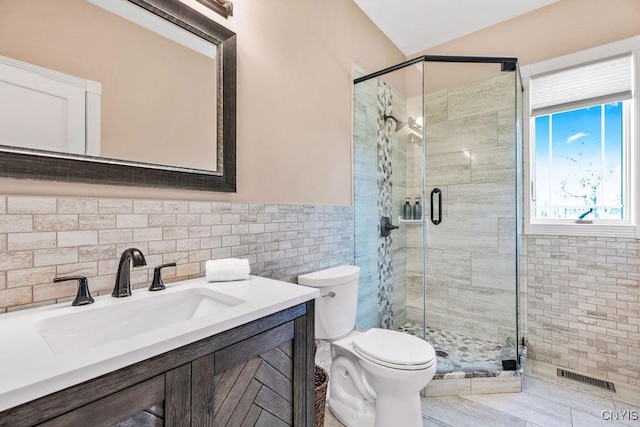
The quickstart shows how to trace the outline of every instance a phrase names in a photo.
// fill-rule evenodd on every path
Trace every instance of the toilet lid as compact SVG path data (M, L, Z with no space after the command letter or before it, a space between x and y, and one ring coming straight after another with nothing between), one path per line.
M435 363L436 357L434 348L427 342L417 337L396 331L388 330L384 329L372 328L356 337L353 342L354 348L360 355L373 362L381 365L398 369L406 369L411 370L426 369Z

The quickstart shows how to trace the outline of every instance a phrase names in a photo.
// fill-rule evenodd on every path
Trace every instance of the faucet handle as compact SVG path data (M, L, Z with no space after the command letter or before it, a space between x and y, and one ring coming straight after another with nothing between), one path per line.
M148 290L151 291L157 291L165 289L161 273L161 269L167 267L175 267L177 263L169 263L160 265L154 268L154 275L152 283Z
M78 280L78 289L77 294L73 302L72 301L72 306L78 306L90 304L94 303L94 300L91 295L89 290L87 278L83 276L70 276L66 277L57 277L53 280L55 283L72 280Z

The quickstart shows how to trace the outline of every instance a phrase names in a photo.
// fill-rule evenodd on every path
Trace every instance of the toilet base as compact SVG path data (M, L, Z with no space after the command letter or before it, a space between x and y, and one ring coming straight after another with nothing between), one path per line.
M375 418L373 414L361 413L355 411L343 403L334 399L333 401L330 397L327 400L329 409L335 418L347 427L374 427Z
M407 396L387 395L378 393L378 398L376 402L374 427L392 427L396 426L409 427L423 427L421 404L419 393L412 396Z
M375 415L357 412L340 401L328 399L328 407L335 418L347 427L393 427L397 426L408 427L423 427L420 398L419 395L414 397L407 397L383 396L376 401Z

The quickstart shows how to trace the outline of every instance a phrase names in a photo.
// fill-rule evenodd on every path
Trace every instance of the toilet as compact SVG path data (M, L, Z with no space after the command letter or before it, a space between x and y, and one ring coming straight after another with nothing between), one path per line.
M356 266L340 266L298 276L298 284L318 288L321 294L315 301L315 338L329 341L331 348L332 364L329 383L328 405L333 415L347 427L419 427L423 426L419 392L432 380L436 370L436 352L429 343L416 337L396 331L374 328L364 332L354 331L355 327L360 269Z

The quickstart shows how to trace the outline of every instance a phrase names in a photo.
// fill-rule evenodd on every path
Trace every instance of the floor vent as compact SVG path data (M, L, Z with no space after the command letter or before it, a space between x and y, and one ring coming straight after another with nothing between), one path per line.
M615 393L616 392L614 384L611 382L601 380L583 375L557 368L557 376L570 379L601 388Z

